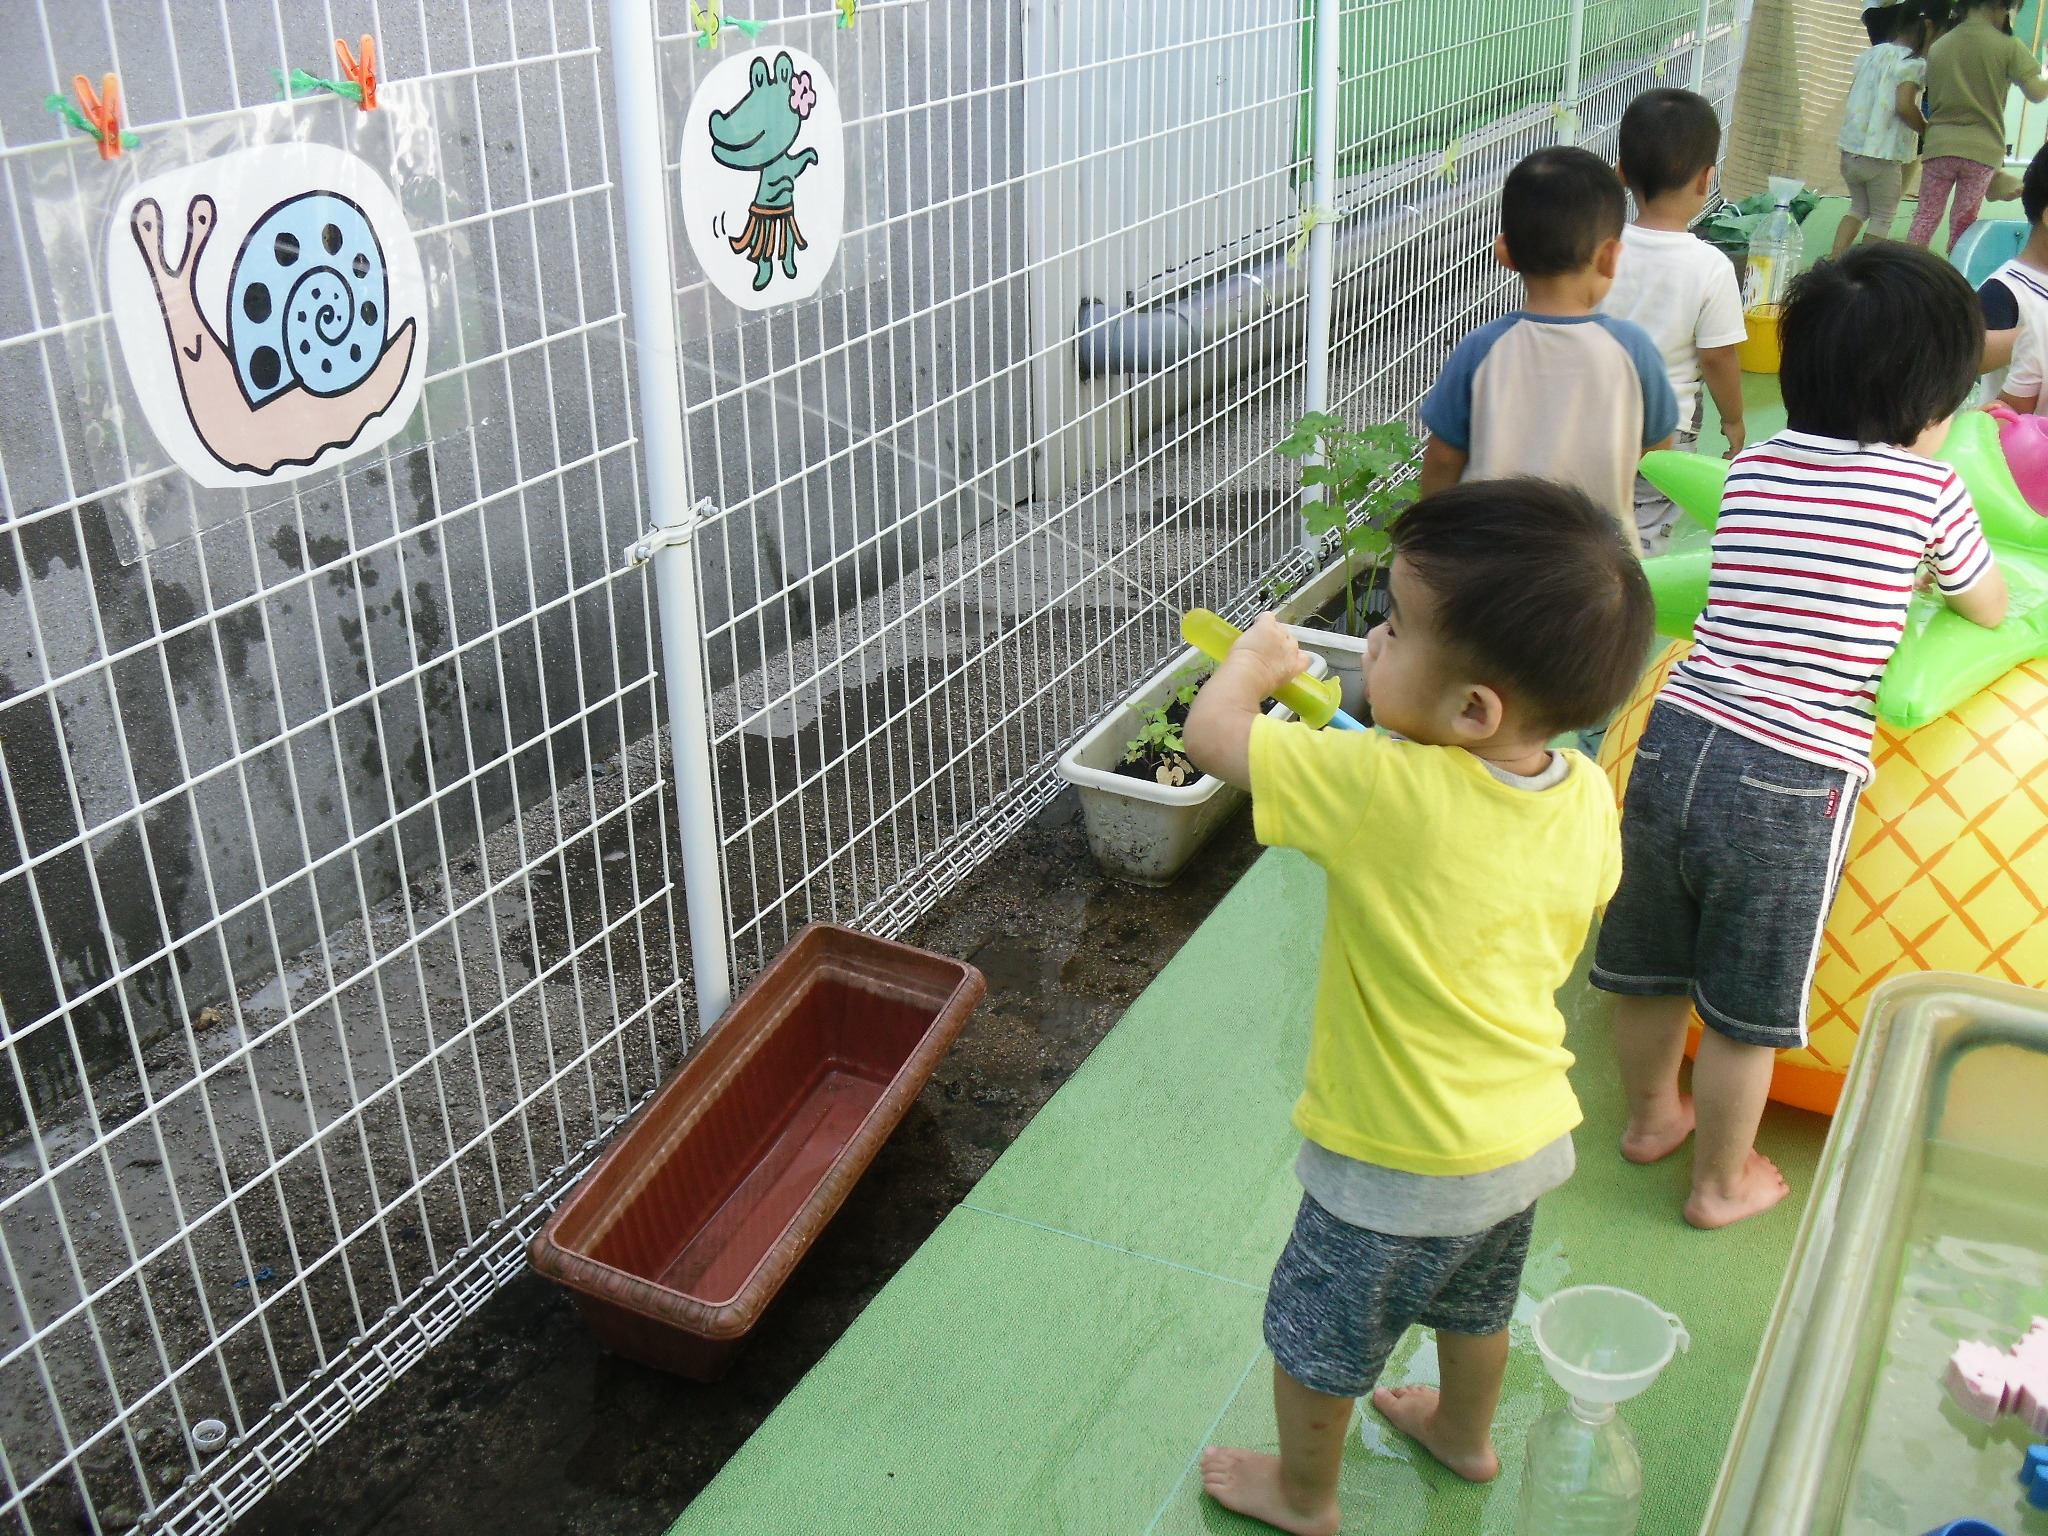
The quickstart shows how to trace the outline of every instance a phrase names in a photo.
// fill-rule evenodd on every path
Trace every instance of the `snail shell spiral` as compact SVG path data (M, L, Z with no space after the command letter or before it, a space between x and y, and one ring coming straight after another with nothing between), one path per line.
M274 206L253 226L237 254L229 280L228 342L238 381L252 407L297 383L313 395L329 397L349 392L374 369L384 349L389 306L388 275L383 252L367 216L353 201L329 191L303 193Z

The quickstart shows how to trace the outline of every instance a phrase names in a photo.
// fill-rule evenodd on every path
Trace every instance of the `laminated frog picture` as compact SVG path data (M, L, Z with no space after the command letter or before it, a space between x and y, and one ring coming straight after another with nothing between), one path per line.
M398 433L416 408L424 375L426 292L420 259L397 199L366 161L330 146L298 143L258 147L202 161L150 179L128 192L114 209L107 236L107 292L123 356L147 425L180 467L201 485L223 489L285 482L364 453Z
M816 294L836 259L843 224L844 144L837 94L818 62L797 49L763 48L726 60L707 74L693 95L684 126L680 156L683 220L696 260L719 291L743 309L759 310Z

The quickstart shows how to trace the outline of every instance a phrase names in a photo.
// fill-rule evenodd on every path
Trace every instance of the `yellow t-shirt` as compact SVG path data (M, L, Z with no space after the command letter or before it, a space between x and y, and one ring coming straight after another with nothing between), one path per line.
M1577 1125L1582 1117L1565 1072L1572 1062L1554 993L1568 980L1596 910L1611 897L1621 873L1618 816L1606 777L1577 752L1563 782L1537 792L1505 784L1463 749L1425 746L1370 733L1321 731L1260 716L1249 743L1256 835L1266 845L1298 848L1328 871L1328 909L1306 1086L1292 1117L1298 1131L1331 1151L1382 1166L1432 1176L1490 1171L1527 1157Z

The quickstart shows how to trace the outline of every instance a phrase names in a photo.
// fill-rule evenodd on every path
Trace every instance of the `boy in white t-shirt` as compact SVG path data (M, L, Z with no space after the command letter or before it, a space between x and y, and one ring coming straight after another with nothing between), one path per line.
M1729 258L1689 232L1708 198L1720 149L1720 124L1706 99L1684 89L1654 89L1635 98L1619 124L1619 173L1636 201L1637 219L1624 230L1622 258L1601 312L1636 323L1649 333L1661 353L1680 412L1673 447L1690 451L1698 440L1701 380L1713 395L1731 458L1745 443L1744 408L1736 346L1746 335L1739 290ZM1644 556L1665 553L1679 509L1639 475L1635 492L1635 518Z
M2041 344L2048 335L2048 229L2042 221L2048 212L2048 145L2034 156L2023 181L2022 204L2031 232L2020 252L1993 272L1977 290L1986 328L1981 398L1988 403L1997 399L2024 413L2035 411L2042 386Z

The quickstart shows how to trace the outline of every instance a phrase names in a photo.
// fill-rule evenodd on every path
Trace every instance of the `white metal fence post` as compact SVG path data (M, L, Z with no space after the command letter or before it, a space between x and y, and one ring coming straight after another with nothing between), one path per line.
M1690 89L1696 93L1704 93L1706 76L1708 36L1714 0L1700 0L1691 70Z
M661 121L657 62L660 47L652 0L610 0L611 45L617 101L621 199L625 218L642 440L648 499L656 530L642 545L654 563L692 958L700 1025L709 1029L731 1002L727 917L709 734L695 559L691 536L697 513L692 506L675 319L674 271L661 138L649 126Z
M1341 43L1341 0L1316 0L1314 23L1314 77L1312 131L1312 225L1308 247L1309 283L1304 391L1304 407L1308 412L1327 411L1330 400L1330 371L1334 302L1334 256ZM1320 499L1320 486L1304 492L1304 502ZM1304 543L1315 542L1304 532Z
M1560 142L1571 146L1579 142L1579 117L1585 0L1569 0L1564 80L1560 103Z

